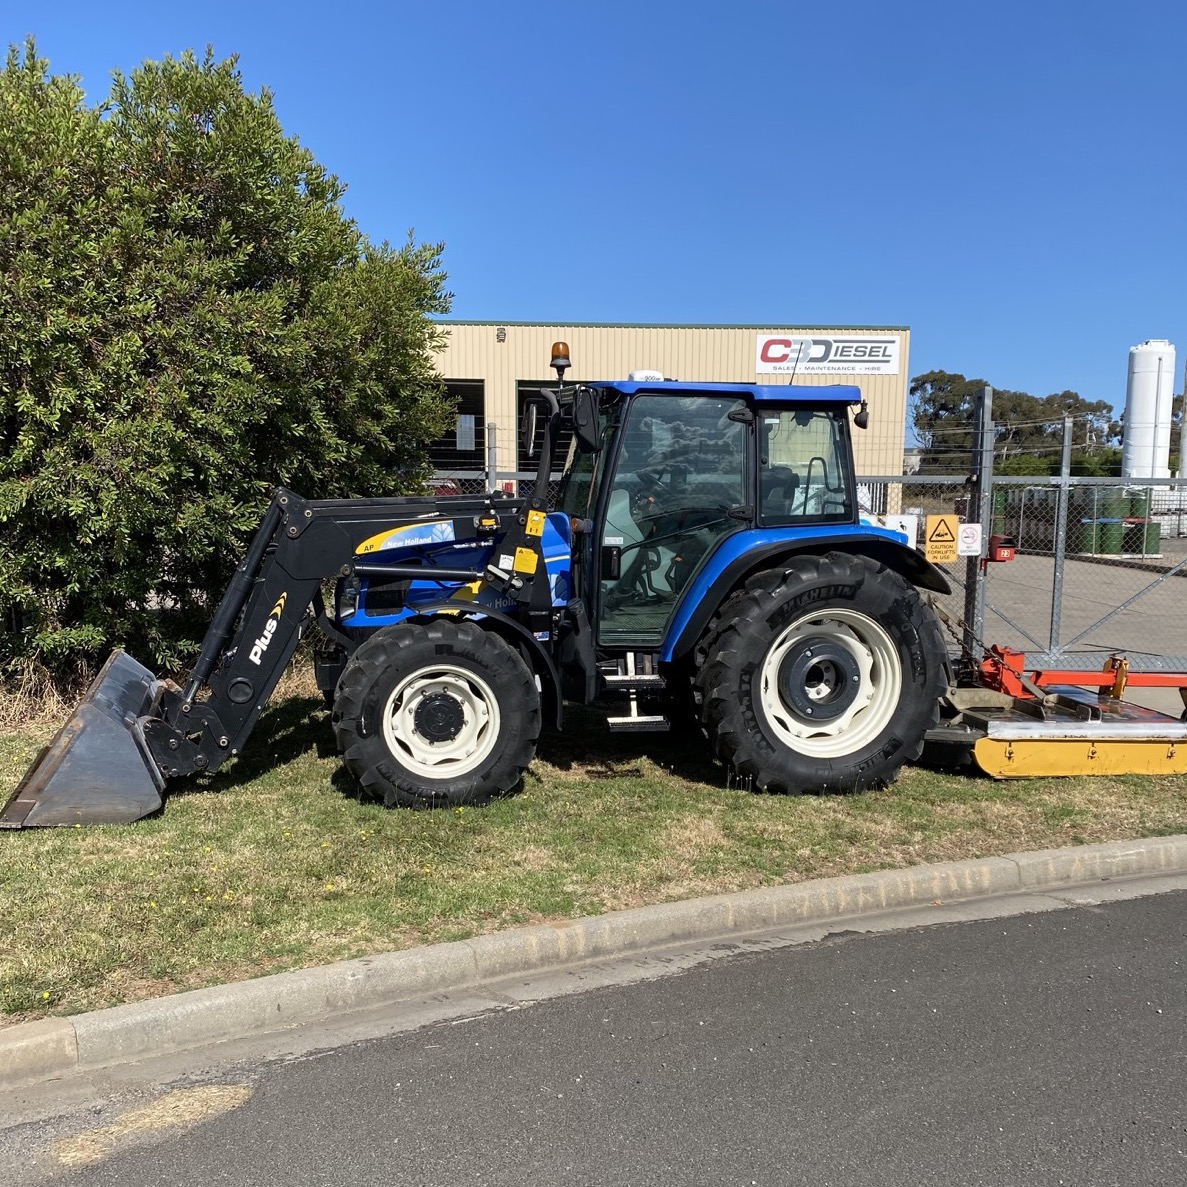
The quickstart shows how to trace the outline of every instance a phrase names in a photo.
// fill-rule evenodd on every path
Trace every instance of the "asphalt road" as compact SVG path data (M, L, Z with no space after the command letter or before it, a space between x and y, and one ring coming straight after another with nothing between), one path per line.
M70 1175L76 1187L174 1185L541 1185L898 1184L1181 1184L1187 1181L1186 891L1098 906L870 935L837 935L821 943L723 959L662 980L601 989L338 1049L311 1059L241 1069L239 1079L255 1088L247 1102L182 1134L172 1131Z

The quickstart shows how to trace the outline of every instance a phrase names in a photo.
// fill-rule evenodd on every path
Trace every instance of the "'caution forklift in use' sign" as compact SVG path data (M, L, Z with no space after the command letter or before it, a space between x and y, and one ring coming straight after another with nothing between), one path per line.
M925 538L925 556L930 563L946 564L956 563L958 555L958 534L960 523L958 515L928 515L926 519Z

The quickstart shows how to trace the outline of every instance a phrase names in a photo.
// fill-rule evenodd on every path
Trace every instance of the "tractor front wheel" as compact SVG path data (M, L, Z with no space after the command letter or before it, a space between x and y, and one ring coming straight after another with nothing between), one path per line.
M332 723L345 764L365 792L389 806L430 807L482 804L516 789L533 757L541 723L540 698L532 671L511 644L471 622L440 619L421 624L402 624L379 630L357 650L341 675Z
M757 789L788 793L862 790L891 782L904 762L920 756L926 731L938 721L939 699L948 684L946 651L937 621L918 594L901 576L866 557L832 553L796 559L786 571L761 573L727 601L703 644L704 660L696 678L703 724L718 756Z

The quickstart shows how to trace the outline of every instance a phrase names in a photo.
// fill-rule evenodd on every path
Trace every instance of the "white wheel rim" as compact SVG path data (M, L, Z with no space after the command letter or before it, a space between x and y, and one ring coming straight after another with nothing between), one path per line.
M766 718L779 741L802 755L818 758L833 758L852 754L877 738L890 722L899 703L902 689L902 672L898 651L888 632L872 618L853 610L835 608L803 617L784 630L765 655L759 675L761 705ZM780 667L792 648L812 640L843 649L856 665L855 692L845 711L827 720L816 720L786 700L779 686ZM835 693L837 680L845 677L838 665L827 661L813 667L801 690L808 702L825 701Z
M420 775L443 780L466 775L481 765L494 750L499 735L500 715L496 697L488 684L471 671L454 665L443 664L419 669L400 682L387 700L382 717L384 738L393 755L408 769ZM419 731L416 723L417 712L428 698L443 695L452 699L461 713L461 726L452 738L434 741Z

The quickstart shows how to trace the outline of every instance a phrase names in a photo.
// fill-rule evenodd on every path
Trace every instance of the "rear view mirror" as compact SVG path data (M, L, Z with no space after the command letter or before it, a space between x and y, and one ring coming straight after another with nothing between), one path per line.
M538 407L536 402L529 399L525 404L522 416L520 434L522 452L525 457L530 458L535 457L535 443L538 413Z
M574 391L572 411L574 436L580 452L589 454L600 452L601 442L598 424L598 396L596 390L589 387L581 386Z

